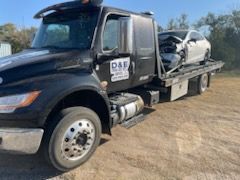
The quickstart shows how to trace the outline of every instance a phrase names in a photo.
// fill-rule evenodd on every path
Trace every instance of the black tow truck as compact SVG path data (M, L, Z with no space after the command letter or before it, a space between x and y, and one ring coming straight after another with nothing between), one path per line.
M171 101L175 100L187 94L189 81L196 78L199 93L203 93L209 87L211 75L222 68L223 63L219 61L210 61L203 65L195 65L172 72L165 71L159 52L157 25L153 18L151 13L135 13L115 8L101 6L101 0L84 0L63 3L51 6L35 14L36 19L42 18L42 23L34 38L31 48L14 55L0 59L0 148L1 152L20 154L33 154L39 151L43 152L50 163L59 170L68 171L87 161L92 155L100 143L101 133L111 134L111 128L119 124L129 128L141 121L144 117L141 113L145 106L151 106L159 102L163 94L168 94Z

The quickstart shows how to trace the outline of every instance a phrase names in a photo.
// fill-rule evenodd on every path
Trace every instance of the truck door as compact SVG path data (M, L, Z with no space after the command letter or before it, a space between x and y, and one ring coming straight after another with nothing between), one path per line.
M155 31L154 22L152 18L150 17L141 16L135 15L134 17L133 15L134 23L134 34L135 52L134 56L136 69L135 67L135 75L132 84L134 84L134 86L145 84L151 81L154 75L156 69L155 68L156 61L155 42L155 37L154 39Z
M107 87L109 93L129 89L131 86L132 79L134 75L134 67L133 62L131 42L133 28L131 26L131 18L128 16L124 16L116 14L112 14L108 15L104 23L103 29L101 34L101 48L100 53L97 58L98 63L97 74L100 80L108 82L108 89Z

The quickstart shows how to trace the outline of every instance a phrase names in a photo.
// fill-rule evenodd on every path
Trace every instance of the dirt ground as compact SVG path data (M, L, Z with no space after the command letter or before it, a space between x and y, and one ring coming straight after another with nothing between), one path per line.
M65 179L69 180L74 179L96 179L94 180L109 179L117 180L134 179L144 180L153 179L182 179L186 180L195 179L240 179L240 77L226 76L219 75L213 79L211 88L204 94L200 96L192 94L175 102L162 103L153 107L156 110L152 112L145 121L129 130L119 127L113 128L113 137L103 136L102 144L92 158L86 164L75 170L65 174L61 174L53 170L50 166L46 165L44 161L39 155L29 156L20 156L0 155L0 179Z

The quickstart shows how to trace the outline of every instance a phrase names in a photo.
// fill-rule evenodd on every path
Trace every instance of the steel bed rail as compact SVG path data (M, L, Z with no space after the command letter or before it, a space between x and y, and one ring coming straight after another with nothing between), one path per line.
M196 77L203 74L208 73L212 73L220 71L224 64L222 61L218 61L212 60L207 63L208 64L202 65L190 66L188 69L188 67L184 69L181 71L169 74L166 74L161 77L161 85L165 87L169 87L176 84Z

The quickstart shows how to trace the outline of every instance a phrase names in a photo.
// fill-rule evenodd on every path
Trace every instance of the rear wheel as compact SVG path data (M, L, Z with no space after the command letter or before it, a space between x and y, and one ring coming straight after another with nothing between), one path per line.
M210 51L208 49L204 57L204 59L201 63L200 61L200 65L204 65L207 64L208 60L209 62L210 56Z
M61 171L67 171L75 168L79 166L88 160L92 155L94 153L100 142L100 138L102 129L100 120L96 113L91 110L87 108L81 107L71 108L63 110L55 119L50 125L46 133L44 140L44 147L45 155L48 161L57 169Z
M198 93L200 94L204 93L207 89L209 85L209 76L206 72L206 74L204 74L200 76L199 75L198 84Z

